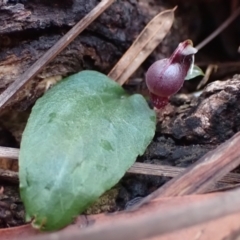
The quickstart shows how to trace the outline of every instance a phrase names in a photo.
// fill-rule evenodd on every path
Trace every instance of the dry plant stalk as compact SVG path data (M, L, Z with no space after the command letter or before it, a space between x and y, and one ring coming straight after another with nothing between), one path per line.
M51 48L38 60L18 79L9 86L0 96L0 109L4 107L10 99L14 97L21 88L34 77L52 60L65 48L87 27L103 12L115 1L113 0L102 0L93 10L82 19L68 32Z
M142 63L152 52L160 43L169 31L173 23L174 19L174 11L176 10L176 6L174 9L164 11L160 13L151 20L139 35L135 41L110 72L108 76L119 83L121 85L123 85Z
M186 170L186 168L178 167L174 166L160 165L151 164L143 163L136 162L128 171L128 173L140 174L147 175L161 176L174 178L175 177L176 177L182 173ZM240 184L240 174L236 173L229 173L217 182L228 185L236 184ZM214 189L209 188L212 190Z

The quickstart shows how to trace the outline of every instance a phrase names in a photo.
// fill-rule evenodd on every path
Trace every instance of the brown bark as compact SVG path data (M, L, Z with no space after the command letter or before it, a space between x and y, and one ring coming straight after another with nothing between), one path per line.
M200 144L218 145L231 137L240 130L240 108L239 103L240 97L239 93L240 89L240 75L235 75L233 78L226 81L216 81L208 85L200 96L194 100L193 97L189 98L185 95L178 95L172 99L172 103L177 107L173 109L172 108L162 114L169 114L170 118L164 117L164 115L159 116L161 120L161 133L171 135L176 139L183 141Z
M87 2L82 0L76 0L60 3L57 1L49 3L40 1L28 1L23 4L5 4L0 7L0 89L4 90L8 85L16 79L53 45L74 25L84 16L97 5L98 1L92 0ZM20 102L20 107L25 108L27 107L52 84L69 74L77 72L83 69L93 69L107 73L114 65L145 25L145 17L142 13L136 1L117 1L105 12L82 34L48 65L38 77L31 81L15 100L15 102Z

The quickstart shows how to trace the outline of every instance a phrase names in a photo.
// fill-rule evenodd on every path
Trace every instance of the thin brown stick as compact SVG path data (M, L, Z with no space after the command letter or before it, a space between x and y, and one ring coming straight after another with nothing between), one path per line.
M146 175L161 176L173 178L177 176L187 169L186 168L176 167L175 166L159 165L143 163L136 162L127 172L127 173L138 174ZM229 173L221 179L221 180L217 182L224 185L224 186L219 187L215 185L208 190L215 191L220 189L220 191L222 187L226 188L236 186L233 184L240 184L240 174L236 173ZM19 149L14 148L0 147L0 158L14 159L18 159L19 153ZM12 171L8 171L1 169L0 170L0 179L9 180L9 181L13 182L18 183L18 174ZM5 175L6 175L10 176L6 179L5 179ZM6 173L3 172L6 171Z
M130 173L148 175L161 176L174 178L175 177L182 173L186 170L186 168L176 167L175 166L159 165L152 164L140 163L136 162L127 172ZM228 173L227 175L222 178L219 182L219 183L228 184L236 184L240 183L240 174L236 173Z
M137 204L133 206L133 210L147 203L153 199L157 197L162 197L181 196L190 194L203 193L207 191L211 186L232 170L237 167L240 163L240 151L239 147L240 143L240 133L237 133L230 139L218 147L214 150L209 152L196 162L176 177L166 183L165 185L146 197Z
M238 8L231 14L229 18L228 18L213 32L205 39L195 47L195 48L199 50L209 43L212 40L218 35L226 28L239 16L240 12L240 7Z
M90 24L104 11L115 1L113 0L102 0L93 10L82 19L68 32L51 48L38 60L22 75L21 75L19 79L12 83L0 96L0 108L4 107L10 99L14 97L19 90L29 81L39 73L43 68L45 66L52 60L65 48Z
M143 163L136 162L127 172L129 173L146 175L150 175L167 177L171 177L171 178L175 177L185 170L185 168L175 167L174 166L160 165L151 164Z
M164 209L158 208L149 209L143 215L135 214L129 218L119 219L119 221L113 221L110 225L109 222L94 225L80 231L71 231L63 233L57 233L31 238L31 240L41 240L45 239L48 240L52 239L59 240L67 239L71 240L75 239L82 240L120 240L124 239L139 240L157 236L188 227L232 214L240 212L240 190L237 190L225 193L195 202L190 202L186 204Z

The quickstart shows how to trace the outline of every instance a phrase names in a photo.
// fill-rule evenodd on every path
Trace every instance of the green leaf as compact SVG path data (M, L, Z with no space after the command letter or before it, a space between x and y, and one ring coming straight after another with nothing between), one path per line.
M33 219L33 226L42 230L55 230L63 227L72 222L76 216L84 210L108 189L115 185L134 162L137 156L143 154L154 135L155 129L155 113L149 107L141 95L129 95L116 83L104 75L93 71L84 71L67 78L56 85L37 101L33 109L22 137L19 160L20 168L20 193L26 209L26 221Z
M192 69L189 69L189 70L186 77L185 76L185 80L190 80L198 76L204 76L204 73L203 72L198 66L194 65Z

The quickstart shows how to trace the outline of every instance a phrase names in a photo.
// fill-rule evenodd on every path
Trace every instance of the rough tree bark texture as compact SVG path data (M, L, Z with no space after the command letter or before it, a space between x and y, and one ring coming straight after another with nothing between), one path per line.
M170 134L176 139L194 143L195 141L199 144L210 144L217 145L227 140L240 130L240 109L239 105L240 97L240 75L235 75L233 78L225 81L216 81L208 85L198 99L192 100L189 107L179 112L169 122L165 121L162 125L162 133L166 134Z
M51 3L40 1L25 1L24 4L20 3L14 4L3 4L0 8L0 45L1 49L0 56L0 89L5 89L7 85L15 80L35 61L61 38L61 36L97 5L98 1L94 0L87 1L81 0L74 0L72 1L51 1ZM51 84L59 80L64 76L77 72L83 69L94 69L103 72L108 72L114 64L135 38L144 26L145 17L141 12L139 7L136 1L116 1L108 10L71 44L51 63L45 68L41 74L29 84L16 100L21 105L17 107L25 108L35 101L38 96Z

